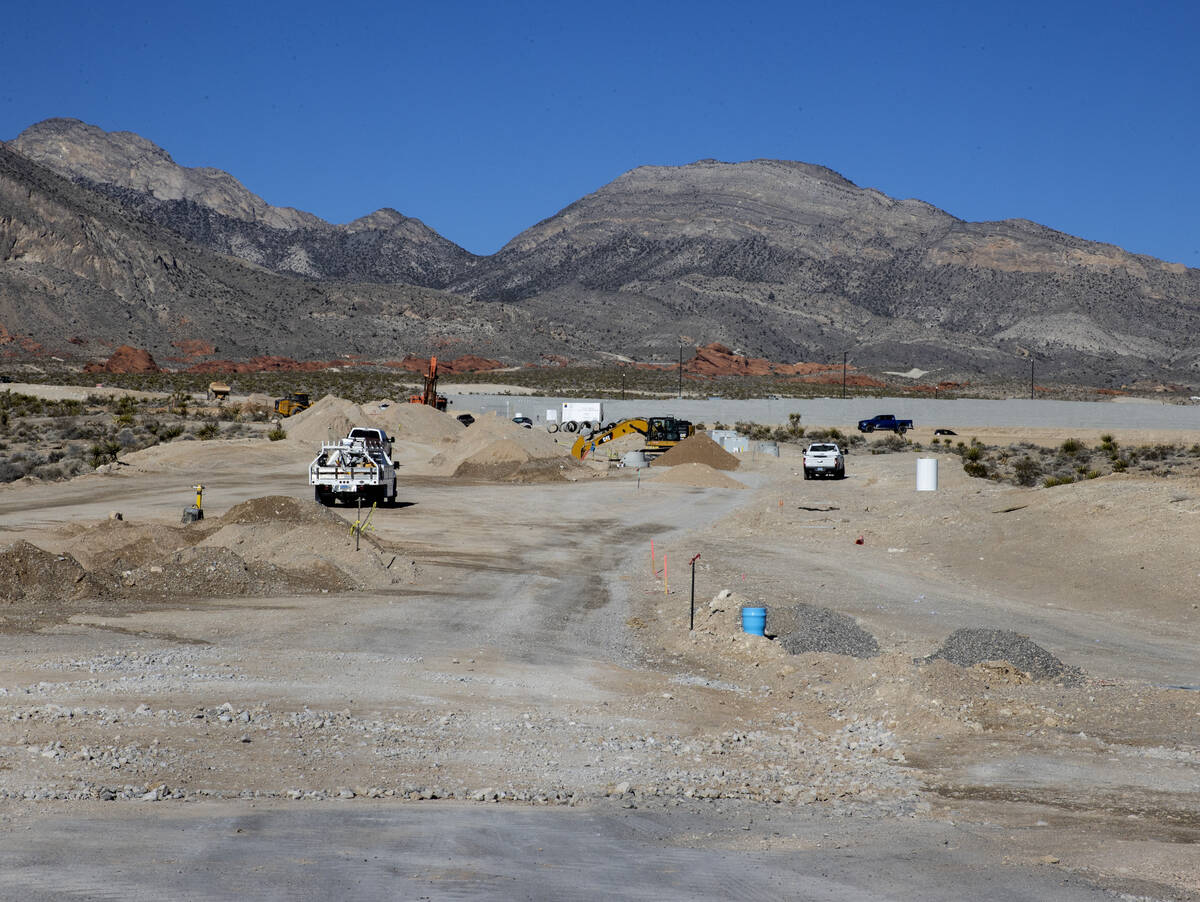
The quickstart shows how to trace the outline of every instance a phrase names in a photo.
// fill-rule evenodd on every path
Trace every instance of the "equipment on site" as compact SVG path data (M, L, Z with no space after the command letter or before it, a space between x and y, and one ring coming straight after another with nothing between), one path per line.
M696 427L689 421L663 416L665 417L633 418L627 419L603 429L579 436L572 447L571 453L575 458L583 459L601 446L626 435L641 434L645 441L644 453L648 456L660 454L694 434Z
M274 400L274 409L280 416L285 417L291 416L304 410L311 406L310 394L306 392L294 392L283 398Z
M424 386L422 392L409 397L409 402L433 407L438 410L445 411L449 403L448 399L443 395L439 395L436 390L438 378L437 356L433 356L430 360L428 370L424 378Z
M215 381L209 383L208 390L208 395L209 399L214 399L219 401L223 401L227 399L231 391L231 387L225 383Z
M338 501L353 503L359 499L389 505L396 504L396 471L392 456L392 439L383 430L371 427L353 427L345 438L333 443L323 443L320 452L310 465L309 474L316 502L329 507Z
M184 509L182 520L184 524L200 521L204 518L202 506L202 497L205 486L201 484L197 484L192 487L196 494L195 506Z
M558 418L558 427L548 431L556 431L560 429L567 432L589 432L602 429L604 424L602 402L562 402ZM610 423L610 427L616 424Z

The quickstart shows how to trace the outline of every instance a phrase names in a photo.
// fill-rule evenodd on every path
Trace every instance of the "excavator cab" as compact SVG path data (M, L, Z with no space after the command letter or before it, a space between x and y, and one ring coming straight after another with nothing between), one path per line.
M647 444L664 443L675 444L691 436L694 432L693 424L689 421L677 419L672 417L652 417L648 419L649 428L646 435Z

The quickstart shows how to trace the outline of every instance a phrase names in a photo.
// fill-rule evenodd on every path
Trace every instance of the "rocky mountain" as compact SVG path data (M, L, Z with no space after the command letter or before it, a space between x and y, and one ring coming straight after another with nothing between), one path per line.
M312 214L288 207L271 206L221 169L179 167L165 150L132 132L108 132L75 119L50 119L32 126L8 144L10 148L84 186L105 194L146 219L159 223L192 242L278 272L339 281L399 283L441 288L474 256L414 219L386 207L345 225L333 225Z
M543 311L574 308L589 330L605 330L615 345L652 350L641 324L654 324L658 350L669 353L681 334L691 340L713 340L778 360L827 360L848 350L860 364L969 372L1021 371L1014 359L1032 354L1044 360L1038 371L1124 379L1132 371L1195 373L1200 355L1200 271L1136 255L1019 220L969 224L921 201L897 199L857 186L828 169L800 163L761 160L734 164L706 161L680 167L643 167L632 171L516 237L495 256L476 262L450 289L457 293L499 298Z
M301 211L269 206L225 172L178 167L164 150L132 133L107 133L74 120L47 120L10 142L10 158L41 162L73 181L71 200L174 248L175 258L207 261L168 278L148 267L155 280L136 289L162 302L144 326L205 316L206 283L189 284L197 272L221 270L222 283L260 327L235 338L255 353L290 353L288 347L336 348L335 333L343 353L405 339L455 340L457 350L518 362L558 353L577 359L674 360L680 346L719 342L738 351L779 361L851 359L861 366L904 371L916 366L945 377L1022 374L1032 354L1041 374L1113 384L1147 376L1191 377L1200 372L1200 271L1053 231L1023 219L971 224L918 200L898 200L854 184L829 169L802 163L766 160L637 168L522 233L491 257L475 257L413 219L386 208L347 225L332 225ZM123 248L98 246L88 266L67 266L41 283L66 305L81 304L77 320L84 323L89 298L124 268ZM305 309L316 318L316 297L354 297L354 306L330 333L304 331L266 288L246 289L281 279L283 295L313 297ZM13 279L11 258L0 264L0 279ZM380 341L367 340L364 329L379 330ZM36 231L36 210L25 227Z
M288 276L203 248L101 194L67 180L6 147L0 145L0 357L18 352L104 358L118 344L149 349L161 363L207 357L244 358L269 353L314 360L357 354L381 361L443 348L455 354L474 352L493 357L527 356L568 348L551 333L561 328L555 321L539 322L514 305L481 302L417 286L324 281Z

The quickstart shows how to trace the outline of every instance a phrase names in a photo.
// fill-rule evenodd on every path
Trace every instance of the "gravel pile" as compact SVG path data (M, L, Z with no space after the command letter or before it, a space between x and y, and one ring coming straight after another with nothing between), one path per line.
M791 606L767 606L767 633L778 636L781 646L791 654L818 652L846 655L858 658L870 658L879 654L879 646L874 637L859 626L854 619L827 608L804 604L798 604Z
M962 667L971 667L986 661L1005 661L1031 676L1032 680L1060 682L1069 685L1078 685L1084 677L1078 668L1070 667L1027 637L1010 630L963 628L952 633L940 649L923 660L927 662L938 659L943 659Z

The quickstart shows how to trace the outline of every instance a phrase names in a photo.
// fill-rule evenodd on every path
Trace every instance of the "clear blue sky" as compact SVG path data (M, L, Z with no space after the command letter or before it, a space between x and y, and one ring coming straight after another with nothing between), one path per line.
M343 223L385 205L417 218L473 252L489 254L526 228L637 165L777 157L821 164L892 196L920 198L966 220L1026 218L1084 237L1200 268L1200 115L1200 7L1185 2L913 2L625 3L280 3L69 2L27 4L7 15L0 36L0 139L10 139L34 122L60 115L142 135L167 149L180 164L226 169L263 198Z

